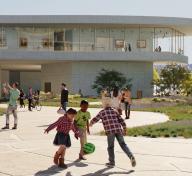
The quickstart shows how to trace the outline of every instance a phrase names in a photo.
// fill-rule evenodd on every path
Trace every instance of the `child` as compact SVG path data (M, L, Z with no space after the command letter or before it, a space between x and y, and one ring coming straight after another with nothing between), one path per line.
M54 163L60 167L65 168L66 170L67 166L65 163L64 165L64 159L66 148L69 148L71 145L70 135L69 134L70 130L73 130L74 134L75 132L75 136L78 140L79 132L75 127L74 125L74 121L73 121L77 112L75 109L70 108L66 113L65 115L61 117L54 123L49 126L45 131L45 133L49 133L48 132L56 127L57 127L57 133L56 135L53 143L59 147L58 151L55 154L54 159Z
M106 136L107 134L108 147L109 163L106 163L107 166L111 167L115 166L115 160L114 147L114 143L115 137L122 149L130 159L131 161L132 166L135 167L136 165L136 161L133 155L126 144L123 136L124 135L126 134L126 125L124 121L121 117L118 112L111 108L111 99L106 97L104 101L103 99L103 105L104 109L100 111L96 117L92 119L90 123L90 127L101 119L105 130ZM123 126L123 130L122 128Z
M82 100L80 104L81 109L77 112L77 115L75 119L75 123L80 133L80 143L81 147L79 155L79 159L82 160L86 160L85 156L84 158L84 154L83 147L86 142L87 144L87 133L90 134L89 129L89 120L91 117L90 112L87 111L89 103L88 105L88 102L86 100Z

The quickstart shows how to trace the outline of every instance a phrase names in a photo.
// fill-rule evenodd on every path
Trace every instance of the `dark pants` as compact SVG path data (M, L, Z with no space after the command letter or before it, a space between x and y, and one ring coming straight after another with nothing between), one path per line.
M32 108L31 110L32 104L32 99L28 99L28 110L30 110L31 112Z
M125 112L126 118L130 118L130 107L131 105L127 102L125 102Z
M20 107L25 107L24 99L20 98Z
M124 138L122 134L110 134L108 135L107 136L108 146L108 150L109 160L110 162L115 164L115 160L114 147L114 142L115 138L116 138L119 144L122 149L130 159L132 155L132 154L130 150L126 144L124 140Z
M63 102L62 105L63 110L67 111L67 106L68 102Z

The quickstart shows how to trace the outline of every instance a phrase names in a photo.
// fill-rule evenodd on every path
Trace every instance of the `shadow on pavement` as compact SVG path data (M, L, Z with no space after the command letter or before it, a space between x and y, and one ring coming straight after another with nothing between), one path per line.
M57 167L59 166L54 165L52 166L47 169L42 171L39 171L33 175L38 176L50 176L61 173L61 171L66 170L62 168ZM79 161L81 160L77 160L75 161L66 165L69 167L73 166L80 167L87 167L88 165L89 164L85 164L81 162ZM66 176L72 176L70 172L67 172Z
M61 173L61 171L65 170L61 168L60 168L57 166L54 165L52 166L47 169L42 171L38 171L38 172L33 175L35 176L50 176Z
M106 168L101 169L93 173L89 173L81 176L103 176L118 175L126 175L130 174L134 172L134 170L126 171L123 172L121 171L122 172L118 171L111 172L103 173L111 169L114 169L110 167L106 167Z

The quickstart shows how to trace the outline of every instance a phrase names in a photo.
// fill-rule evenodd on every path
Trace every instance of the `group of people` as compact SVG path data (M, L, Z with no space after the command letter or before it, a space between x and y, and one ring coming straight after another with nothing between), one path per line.
M26 95L23 90L22 88L20 91L19 100L20 104L20 108L25 108L25 105L24 100L27 99L28 101L28 110L31 111L32 111L32 108L35 104L36 103L38 104L40 96L40 92L41 91L37 90L33 92L33 90L30 86L28 93Z
M86 160L84 151L83 147L87 142L87 134L90 134L90 128L96 123L101 120L103 124L104 129L107 136L108 147L107 147L109 159L109 162L105 165L109 167L115 167L114 139L116 138L120 146L125 153L129 158L133 167L137 166L136 165L136 161L132 153L126 144L123 136L127 134L126 124L121 116L119 103L123 100L129 103L130 93L128 94L129 98L125 97L127 96L126 90L123 90L123 92L120 96L117 89L114 89L111 96L107 91L103 91L102 98L102 104L103 108L95 117L91 119L91 115L88 110L89 102L83 99L80 104L80 110L78 111L72 108L66 109L66 113L55 122L53 124L49 125L47 129L45 129L45 133L49 133L50 130L56 128L57 132L54 139L53 144L59 147L54 156L54 163L60 167L67 168L67 166L64 161L66 150L68 148L71 146L71 142L69 132L72 130L76 139L80 138L80 145L79 160ZM66 108L67 99L68 91L65 84L61 84L61 106Z
M43 132L48 133L56 127L57 132L54 139L53 144L59 147L54 156L54 163L58 166L65 169L68 168L64 161L66 150L68 148L71 146L71 141L69 133L72 130L76 139L80 139L80 150L78 158L81 160L86 160L84 150L84 146L87 142L87 134L90 134L90 128L96 123L101 120L107 137L107 141L108 145L107 149L108 153L108 158L109 162L105 165L109 167L114 167L115 163L114 142L116 138L120 146L130 160L133 167L137 166L135 158L127 145L124 140L124 136L127 132L126 124L124 120L121 116L121 108L120 103L128 102L124 104L130 104L130 91L125 89L120 94L116 87L113 91L111 95L106 91L103 92L102 97L102 104L103 108L96 116L91 119L91 114L88 110L89 106L89 102L83 99L80 104L80 110L78 111L72 108L67 109L68 97L68 91L66 85L62 82L61 89L61 106L66 112L55 122L48 126L48 128ZM13 129L17 129L17 112L16 114L17 106L17 101L21 92L18 89L18 85L19 84L15 83L11 86L8 84L6 84L3 89L4 93L8 93L9 91L10 97L6 115L6 126L1 129L9 129L9 117L10 113L13 113L14 119L14 125Z
M26 96L24 92L21 88L21 90L19 90L19 84L16 82L12 84L12 86L11 87L8 83L4 83L3 86L3 92L5 95L9 95L9 99L8 106L6 113L6 125L1 129L9 129L9 118L10 114L13 114L14 118L14 125L12 129L17 129L18 122L17 111L17 100L19 100L21 108L26 106L25 105L24 100L27 99L28 99L28 107L29 111L32 111L32 104L33 100L37 102L39 101L40 91L38 90L34 92L33 93L32 88L29 88L29 91L27 95Z
M120 91L118 87L115 87L111 92L107 89L103 90L102 93L102 97L109 97L111 98L112 106L113 108L117 110L120 115L122 115L122 112L125 111L125 119L129 119L130 117L130 109L132 101L131 100L131 92L130 88L125 88Z

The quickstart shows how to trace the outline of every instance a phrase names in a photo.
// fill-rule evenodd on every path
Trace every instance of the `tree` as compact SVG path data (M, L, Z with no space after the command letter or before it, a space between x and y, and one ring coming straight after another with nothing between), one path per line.
M190 75L189 78L184 81L182 85L182 93L187 96L192 95L192 75Z
M160 92L160 94L167 95L165 94L169 95L172 93L179 93L179 95L182 91L184 82L188 80L190 75L190 71L186 68L184 66L175 64L170 64L172 65L166 65L161 71L160 75L160 79L158 80L153 80L153 84L158 87L158 89Z
M97 90L98 95L102 90L107 89L111 90L115 87L118 87L120 89L124 87L125 86L129 88L131 88L132 84L131 83L132 79L127 79L123 74L119 72L114 70L110 70L102 69L100 73L97 75L93 85L92 88Z

